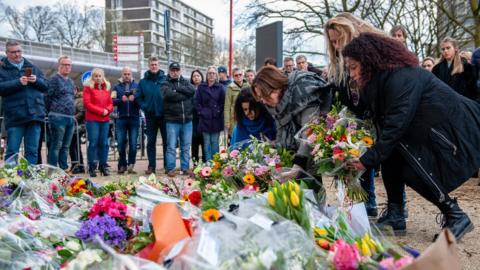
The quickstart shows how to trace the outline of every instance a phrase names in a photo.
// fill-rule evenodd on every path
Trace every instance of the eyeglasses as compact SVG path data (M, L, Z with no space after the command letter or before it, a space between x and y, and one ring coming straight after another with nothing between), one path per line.
M234 77L239 77L243 75L244 74L234 74Z
M22 50L18 50L14 51L8 51L8 53L13 54L22 53Z

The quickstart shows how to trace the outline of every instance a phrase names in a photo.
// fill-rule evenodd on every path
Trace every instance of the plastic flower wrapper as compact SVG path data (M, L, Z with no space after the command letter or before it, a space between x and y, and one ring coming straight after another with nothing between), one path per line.
M310 238L300 226L293 222L286 220L268 207L265 198L253 198L255 199L242 200L221 211L224 217L215 223L202 223L196 231L185 252L173 261L172 269L327 269L327 265L324 264L325 260Z
M347 197L354 201L360 201L365 200L366 194L361 187L359 179L363 172L354 169L347 166L349 160L357 160L367 149L373 145L375 131L371 122L356 119L353 114L348 111L345 106L342 110L338 104L326 115L318 116L314 115L309 122L296 135L297 139L309 145L311 149L311 153L318 174L333 176L336 182L343 182L347 189Z

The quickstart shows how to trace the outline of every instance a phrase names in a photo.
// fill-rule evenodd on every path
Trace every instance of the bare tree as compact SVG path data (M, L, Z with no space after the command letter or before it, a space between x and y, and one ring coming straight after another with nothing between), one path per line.
M56 27L58 32L60 42L65 45L77 48L90 48L93 46L89 35L89 31L92 26L93 12L86 7L80 8L76 5L72 3L59 3L57 23Z
M11 33L17 38L26 40L30 40L29 31L29 27L27 21L27 19L23 12L9 6L5 10L5 16L11 28Z
M54 35L56 30L55 28L57 16L56 12L47 6L35 6L27 8L23 13L24 18L25 17L27 25L31 31L33 36L34 41L43 42L51 41Z

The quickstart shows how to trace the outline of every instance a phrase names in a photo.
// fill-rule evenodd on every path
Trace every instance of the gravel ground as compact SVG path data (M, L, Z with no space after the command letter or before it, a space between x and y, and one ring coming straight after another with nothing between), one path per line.
M411 189L407 187L407 201L409 216L407 223L407 235L402 237L388 237L393 241L406 243L410 246L422 251L431 244L434 234L440 232L440 226L436 222L436 216L439 211L436 207L425 200ZM480 259L480 206L478 202L479 197L477 192L480 192L479 179L472 178L461 187L450 194L453 197L457 197L459 203L462 208L468 215L477 228L465 235L463 239L458 244L458 251L460 255L463 269L468 270L480 269L477 263ZM377 202L380 211L386 204L386 196L381 179L377 178L375 183L376 187ZM114 181L120 178L114 171L110 177L98 177L93 180L99 183L107 181ZM126 175L120 177L137 179L140 174L134 175ZM328 188L329 197L333 197L334 190ZM325 182L326 186L330 186L331 180L326 178ZM140 167L137 172L143 172ZM165 175L160 175L160 177L165 177ZM176 179L176 181L181 181L181 179ZM111 167L116 169L116 166Z

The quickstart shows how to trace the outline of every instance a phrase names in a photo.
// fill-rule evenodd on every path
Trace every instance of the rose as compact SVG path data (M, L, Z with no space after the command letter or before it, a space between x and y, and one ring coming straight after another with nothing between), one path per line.
M234 150L230 152L230 157L234 159L237 158L237 157L239 154L240 153L239 150L235 149Z
M201 202L201 192L197 190L196 190L194 191L193 191L188 195L188 199L192 205L199 206Z
M307 140L309 144L313 144L317 139L317 136L315 134L311 134L311 135L307 137Z
M262 176L267 173L269 169L267 169L269 168L265 166L262 166L255 168L254 172L256 176Z
M351 244L347 244L347 243L340 239L334 243L333 250L334 253L333 262L336 270L356 270L361 259L358 251L355 246L356 245Z

